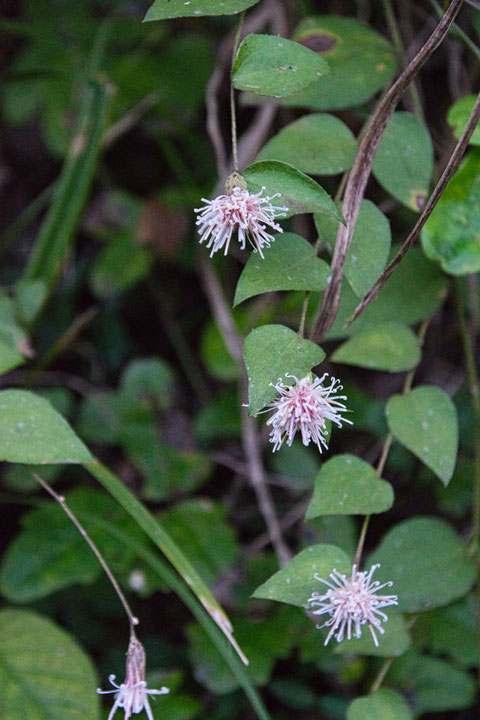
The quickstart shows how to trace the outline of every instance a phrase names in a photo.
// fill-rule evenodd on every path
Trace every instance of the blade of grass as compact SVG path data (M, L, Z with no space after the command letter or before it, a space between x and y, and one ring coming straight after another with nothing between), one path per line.
M248 661L233 637L233 628L227 616L193 566L169 535L144 506L131 492L120 479L99 461L95 460L92 462L84 463L83 467L111 494L144 531L168 559L189 586L246 665L248 665Z
M250 702L260 720L271 720L258 692L251 682L242 664L235 654L231 652L231 647L226 641L224 636L203 606L178 575L167 563L152 552L144 545L111 523L98 516L94 516L84 511L80 512L76 510L76 514L82 521L93 524L106 530L108 534L135 552L138 557L142 559L181 600L189 609L213 642Z

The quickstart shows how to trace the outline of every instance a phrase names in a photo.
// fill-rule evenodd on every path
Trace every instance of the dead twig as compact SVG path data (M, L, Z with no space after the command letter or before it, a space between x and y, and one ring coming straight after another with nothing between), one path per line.
M473 133L480 118L480 92L463 133L456 145L452 154L420 217L398 252L378 279L359 304L351 317L346 323L345 328L349 327L366 308L378 295L388 280L409 249L414 243L444 191L447 184L458 168Z
M361 139L354 164L348 178L342 207L342 211L346 224L340 223L332 263L332 279L324 294L319 316L312 330L311 339L318 342L333 324L338 308L345 260L356 223L361 204L376 152L389 120L404 92L427 60L442 42L465 0L452 0L448 9L427 41L379 102L371 118Z

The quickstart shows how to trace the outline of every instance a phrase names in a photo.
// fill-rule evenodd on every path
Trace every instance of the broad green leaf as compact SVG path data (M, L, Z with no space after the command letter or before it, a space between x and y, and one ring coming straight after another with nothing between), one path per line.
M393 581L392 592L398 595L398 610L409 612L421 612L446 605L467 593L475 581L476 569L463 542L448 524L437 518L415 517L395 525L384 537L380 545L370 558L369 563L380 563L381 567L376 571L375 578L381 582Z
M371 633L366 626L362 628L362 633L360 638L353 637L349 640L345 639L340 643L334 643L333 648L334 654L354 654L366 656L385 657L398 657L402 655L407 651L411 644L411 638L404 621L401 615L395 613L395 608L390 607L384 610L389 620L382 624L384 631L384 635L376 631L379 642L378 648L374 642Z
M168 364L162 359L158 357L136 358L129 363L122 374L121 385L121 398L124 404L152 406L161 410L166 410L171 404L174 394L174 375Z
M274 35L249 34L244 38L238 50L232 70L232 83L236 89L279 98L291 95L301 90L316 80L329 72L328 63L318 55L302 45L293 41Z
M350 18L333 15L316 15L303 20L294 33L293 39L312 50L327 61L332 74L319 79L298 94L288 97L282 102L289 105L309 107L318 110L336 110L360 105L374 95L392 79L396 66L395 54L392 47L386 39L370 28Z
M380 323L394 321L409 325L431 316L446 298L448 291L448 281L437 265L426 258L420 249L412 247L389 279L376 300L372 302L348 330L343 329L344 323L349 319L358 303L358 298L347 283L343 282L339 310L334 324L327 337L331 339L353 335L366 328L375 327ZM392 254L396 251L394 246ZM417 291L420 286L422 291Z
M145 15L144 22L185 17L217 16L235 14L239 13L256 4L260 0L156 0Z
M0 339L0 375L20 365L24 362L24 359L20 353L9 345L4 343Z
M291 604L296 606L305 607L310 596L321 587L325 587L315 579L315 574L327 580L330 574L334 569L349 576L352 569L351 559L343 550L332 545L318 544L309 547L298 554L283 568L272 576L253 593L253 597L265 599Z
M433 165L433 147L429 132L424 123L412 114L405 112L396 112L391 118L383 136L375 156L373 167L373 173L378 182L394 197L408 207L418 212L423 209L429 190Z
M292 608L283 607L279 609L275 615L260 619L239 618L234 621L237 637L249 658L250 662L246 672L254 686L264 686L270 681L276 659L286 659L297 638L293 615L298 613ZM238 683L218 653L217 649L198 625L188 627L187 632L190 644L190 658L196 670L197 680L213 693L222 696L237 689Z
M370 200L363 200L361 206L355 229L346 257L344 269L345 276L350 286L358 297L362 298L373 285L385 268L389 255L391 243L391 236L390 223L383 213ZM324 215L315 215L315 225L320 238L326 245L332 255L335 246L338 227L337 221Z
M74 433L63 417L54 410L48 401L32 393L21 390L6 390L0 392L0 460L30 464L83 463L92 460L90 452Z
M413 702L413 709L417 717L426 713L436 713L470 707L474 703L476 691L475 681L469 674L460 670L444 660L423 655L412 649L403 657L396 661L387 677L387 682L392 682L404 689Z
M330 361L372 369L393 372L398 372L412 369L418 364L421 358L421 354L416 337L408 327L399 323L390 322L377 325L359 332L334 351Z
M318 213L327 215L343 222L342 216L332 199L321 186L309 177L294 167L286 163L275 161L261 161L247 167L243 173L251 191L258 192L264 187L268 197L280 192L280 196L274 203L289 208L285 217L305 213Z
M236 305L251 297L266 292L281 290L321 291L327 286L330 269L328 265L316 256L313 248L306 240L299 236L291 233L277 235L274 242L268 252L268 256L263 260L256 254L252 254L242 272L237 285L234 303Z
M413 713L404 699L397 693L388 689L381 689L368 696L355 699L349 706L347 712L346 720L413 720Z
M14 287L14 293L19 316L24 323L28 324L35 318L45 299L47 291L45 284L42 280L25 280L17 283Z
M435 386L421 386L405 395L396 395L390 398L386 407L386 414L389 427L397 439L424 463L447 485L452 476L455 466L458 444L458 422L455 406L448 396L442 389Z
M428 257L439 262L445 271L454 275L460 275L478 272L480 268L480 244L478 239L480 235L480 156L480 150L471 150L455 175L450 181L422 231L421 236L423 249Z
M455 138L459 139L463 132L473 109L477 96L472 94L458 99L450 108L447 115L447 120L449 124L453 129ZM469 143L476 146L480 146L480 124L478 124L471 137Z
M255 329L246 337L244 345L244 357L249 383L249 414L253 415L261 409L276 396L277 390L269 383L276 383L280 377L285 379L286 373L293 375L301 379L316 365L323 361L325 354L320 347L308 340L302 339L292 330L281 325L266 325Z
M275 160L288 163L296 167L303 172L316 175L335 175L351 168L356 154L357 143L352 132L343 122L333 115L325 114L310 114L299 119L286 126L264 146L256 160Z
M72 637L58 627L50 620L30 611L13 609L5 609L0 612L0 682L2 690L2 717L6 720L83 720L98 720L100 716L100 703L96 690L98 684L94 668L89 658Z
M336 456L324 463L315 480L313 496L306 512L306 518L310 519L323 515L341 515L360 514L364 515L384 512L392 506L394 499L392 485L380 479L372 466L360 459L350 454Z
M152 256L148 249L136 243L129 229L112 236L98 255L93 266L89 280L89 284L93 294L99 298L106 298L132 288L142 280L149 272L152 262Z
M173 539L186 553L204 580L210 585L237 560L239 552L239 547L232 527L227 523L223 506L219 503L214 504L210 500L197 498L178 503L162 515L161 521L163 526Z
M0 589L3 595L13 602L31 602L77 583L88 584L97 579L102 570L90 547L60 506L50 502L22 516L23 529L18 533L4 555L0 572ZM67 503L77 516L86 512L109 520L135 537L140 531L112 499L99 490L83 489L72 492ZM126 572L133 558L118 542L92 523L87 523L86 528L91 538L101 550L105 559L116 573Z

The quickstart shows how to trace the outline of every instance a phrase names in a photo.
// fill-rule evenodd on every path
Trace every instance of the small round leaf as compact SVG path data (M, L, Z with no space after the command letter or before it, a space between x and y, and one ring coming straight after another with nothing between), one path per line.
M406 326L399 323L388 323L378 324L374 327L360 331L336 350L331 357L331 361L370 369L397 372L413 369L419 362L421 355L417 340L413 332Z
M356 699L348 706L346 720L412 720L413 714L405 700L399 694L387 689L381 689L368 696Z

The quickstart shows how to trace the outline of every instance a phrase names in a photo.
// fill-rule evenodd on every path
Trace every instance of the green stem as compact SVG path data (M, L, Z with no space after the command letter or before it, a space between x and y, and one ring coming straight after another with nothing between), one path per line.
M236 111L235 98L235 91L233 85L232 78L230 78L230 98L231 120L232 149L233 161L233 167L235 172L239 172L239 170L237 136ZM233 46L232 55L232 71L235 62L245 15L245 10L240 15Z

